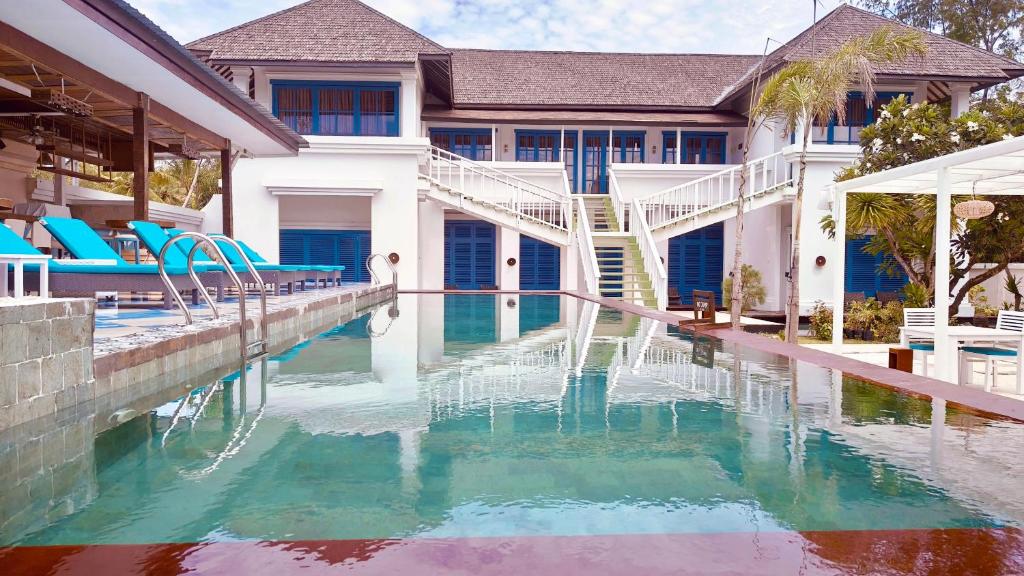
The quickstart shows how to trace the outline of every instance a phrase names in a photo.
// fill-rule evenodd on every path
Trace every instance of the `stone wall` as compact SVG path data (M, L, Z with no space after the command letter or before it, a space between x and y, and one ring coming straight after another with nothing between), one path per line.
M75 404L82 398L92 398L93 360L94 300L89 299L19 299L1 298L0 303L0 430L54 413Z

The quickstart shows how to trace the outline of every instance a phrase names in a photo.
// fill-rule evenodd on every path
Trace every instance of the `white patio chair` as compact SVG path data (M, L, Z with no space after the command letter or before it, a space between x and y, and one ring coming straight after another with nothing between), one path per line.
M1013 348L994 346L964 346L960 352L960 376L959 383L967 383L974 370L968 370L968 363L981 361L985 363L984 382L984 390L989 393L994 385L999 362L1008 362L1016 366L1018 350ZM1006 330L1024 333L1024 312L1007 311L1003 310L998 313L996 329Z
M904 308L903 312L904 318L904 327L935 326L935 308ZM913 355L915 359L920 355L922 362L924 376L928 376L928 356L934 354L934 342L930 339L925 339L915 338L913 339L908 339L908 347L913 351Z

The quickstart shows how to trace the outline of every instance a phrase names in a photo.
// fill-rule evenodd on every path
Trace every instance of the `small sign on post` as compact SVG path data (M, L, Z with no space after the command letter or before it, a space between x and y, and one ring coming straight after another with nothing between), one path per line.
M728 323L716 323L716 318L717 310L715 293L711 291L699 290L693 290L692 295L694 319L681 319L679 322L679 328L694 330L700 328L704 329L725 327L729 325Z

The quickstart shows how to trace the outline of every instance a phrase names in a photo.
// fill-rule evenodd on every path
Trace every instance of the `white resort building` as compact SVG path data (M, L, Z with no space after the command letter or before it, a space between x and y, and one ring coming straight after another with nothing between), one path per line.
M396 255L402 289L497 288L508 290L592 289L664 306L670 291L688 301L693 288L719 292L731 266L736 193L751 86L761 55L598 53L447 49L356 0L314 0L196 41L187 47L309 141L297 156L244 158L234 168L234 234L285 263L347 265L351 280L363 279L363 261L370 252ZM875 102L850 93L847 125L814 128L804 214L792 214L791 136L771 127L758 131L749 152L754 181L743 259L761 271L767 291L766 310L783 309L793 219L803 218L804 244L800 292L803 310L832 296L829 262L838 245L821 234L817 222L828 210L821 193L838 168L856 159L859 128L872 120L875 107L902 93L914 101L951 100L954 115L966 109L973 92L1024 74L1020 63L928 33L928 56L881 71ZM811 55L813 42L828 47L892 21L844 4L774 52L763 63L766 76L788 62ZM875 260L850 242L848 289L871 294L901 282L875 271ZM220 228L212 219L203 227Z

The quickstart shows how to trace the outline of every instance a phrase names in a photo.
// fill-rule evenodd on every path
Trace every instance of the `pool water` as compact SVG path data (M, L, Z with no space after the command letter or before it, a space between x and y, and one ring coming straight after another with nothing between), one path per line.
M32 573L86 571L102 557L107 569L156 573L275 573L340 569L381 573L765 573L953 573L1010 574L1024 571L1024 426L957 412L939 402L911 398L802 362L680 334L672 327L566 296L402 295L399 300L175 400L87 438L69 481L51 480L47 503L33 497L29 510L0 509L0 563Z

